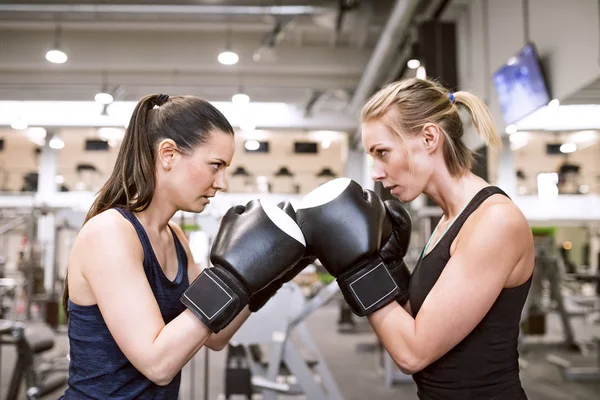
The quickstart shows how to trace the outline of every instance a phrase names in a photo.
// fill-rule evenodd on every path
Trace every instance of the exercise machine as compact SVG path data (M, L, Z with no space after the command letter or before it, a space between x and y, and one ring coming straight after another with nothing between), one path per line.
M339 289L337 282L332 282L319 291L313 298L307 301L300 287L291 281L283 286L273 298L258 312L253 314L236 333L230 342L233 346L229 349L228 360L229 370L226 370L226 395L244 394L251 399L250 386L252 391L262 393L264 400L274 400L280 395L303 395L312 400L344 400L332 375L304 323L310 314L333 299ZM262 347L268 348L267 355L263 356Z
M0 320L0 350L3 345L12 345L16 347L17 357L8 388L8 392L5 398L7 400L17 400L23 383L25 384L25 392L28 400L37 400L41 397L52 393L66 384L68 377L68 357L47 357L48 352L54 348L55 342L55 335L51 328L43 323L26 323L7 320Z
M600 382L600 325L592 323L595 329L590 345L582 347L582 353L578 354L560 355L551 353L547 357L547 361L557 366L566 381L593 381ZM579 281L593 283L600 285L600 273L590 274L571 274L570 278ZM600 304L600 296L597 295L595 300L596 308L591 311L597 311Z
M595 381L600 380L600 353L597 349L600 345L600 331L588 342L576 340L572 323L572 317L582 317L590 313L598 306L600 298L589 297L585 298L577 295L568 296L563 293L570 286L578 282L598 282L600 277L592 275L569 273L573 266L567 267L564 256L555 249L554 238L549 236L543 237L537 236L535 240L536 252L536 263L531 290L524 310L531 324L532 316L539 315L538 319L543 320L545 316L544 309L549 308L544 302L544 282L548 283L549 297L560 319L562 325L564 338L562 341L565 352L553 351L546 356L546 360L557 367L566 381ZM534 328L535 333L540 333L546 329ZM535 325L544 325L541 321Z

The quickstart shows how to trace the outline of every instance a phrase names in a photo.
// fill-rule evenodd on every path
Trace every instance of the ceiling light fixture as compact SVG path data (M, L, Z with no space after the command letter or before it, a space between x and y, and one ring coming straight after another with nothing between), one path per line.
M225 51L221 52L218 56L218 60L221 64L226 65L234 65L238 63L239 59L238 54L231 50L231 29L227 29L226 38L226 42Z
M575 152L577 149L577 147L575 143L565 143L560 146L560 150L561 152L566 154Z
M59 136L55 135L50 139L50 140L48 144L50 148L57 150L61 149L65 147L65 143L64 142Z
M59 64L65 63L68 59L67 54L61 50L61 43L62 29L60 25L58 25L55 34L55 41L53 49L49 50L46 54L46 60L52 63Z
M232 96L232 103L239 106L243 105L247 105L250 101L250 97L246 94L242 93L237 93Z
M96 102L105 105L111 104L114 100L113 96L109 93L104 92L100 92L96 94L94 98Z
M411 69L416 69L420 67L421 65L419 60L417 59L409 59L407 63L407 67Z
M507 126L506 125L505 132L510 135L516 133L518 130L517 126L512 124Z

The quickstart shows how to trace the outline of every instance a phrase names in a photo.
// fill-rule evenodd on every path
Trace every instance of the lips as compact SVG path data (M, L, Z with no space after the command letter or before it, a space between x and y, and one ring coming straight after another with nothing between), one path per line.
M398 188L398 186L397 185L393 185L391 186L383 186L388 190L389 190L391 194L395 195L396 194L395 192Z

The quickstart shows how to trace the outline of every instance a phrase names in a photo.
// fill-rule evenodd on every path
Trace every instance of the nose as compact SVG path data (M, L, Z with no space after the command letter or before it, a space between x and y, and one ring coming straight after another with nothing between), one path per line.
M217 174L213 183L213 188L217 190L224 191L226 191L228 187L227 179L226 174L224 169Z
M372 174L371 174L373 182L374 181L381 181L386 178L386 174L385 172L381 165L376 160L373 165Z

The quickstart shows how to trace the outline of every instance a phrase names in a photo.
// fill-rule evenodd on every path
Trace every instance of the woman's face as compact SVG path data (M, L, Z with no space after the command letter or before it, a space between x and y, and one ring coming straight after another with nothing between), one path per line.
M210 201L209 199L214 196L218 191L227 189L226 169L230 164L234 154L234 135L220 132L213 132L209 137L206 143L200 145L191 153L182 154L174 151L174 161L164 180L165 185L172 194L171 199L178 209L190 212L201 212Z
M363 123L362 128L362 141L365 149L373 158L372 180L381 182L385 188L390 189L391 194L397 197L403 202L410 202L419 196L424 190L433 172L433 167L430 149L428 145L426 134L403 134L403 139L398 138L383 122L376 120Z

